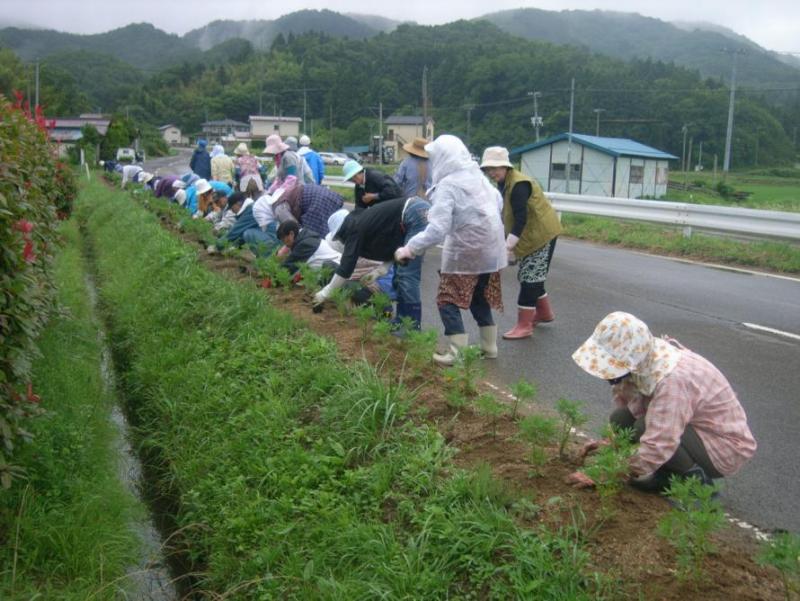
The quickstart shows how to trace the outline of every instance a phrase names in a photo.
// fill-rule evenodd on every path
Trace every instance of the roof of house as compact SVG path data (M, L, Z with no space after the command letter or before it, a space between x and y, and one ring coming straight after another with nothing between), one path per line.
M47 120L54 123L54 129L50 132L57 130L63 131L68 130L75 130L79 131L84 125L93 125L100 135L105 135L110 124L110 120L103 118L56 118Z
M424 121L423 116L409 116L393 115L385 119L384 123L388 125L423 125Z
M302 122L302 119L299 117L271 116L266 116L258 115L256 116L250 116L249 119L251 122L255 120L266 121L273 121L296 122Z
M630 139L601 137L573 133L571 137L576 142L614 157L625 156L672 160L678 159L678 157L635 141ZM515 148L510 151L510 156L516 156L569 138L569 133L562 133L534 143Z
M231 119L226 118L222 120L217 120L207 121L202 124L202 127L211 126L226 126L226 125L247 127L250 126L246 123Z
M159 127L158 128L159 131L163 131L169 128L174 128L179 129L178 127L173 124L166 124Z

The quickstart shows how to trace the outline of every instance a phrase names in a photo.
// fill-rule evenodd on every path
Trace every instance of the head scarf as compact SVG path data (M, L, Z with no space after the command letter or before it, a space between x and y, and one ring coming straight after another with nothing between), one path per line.
M429 156L432 178L432 187L436 186L446 178L462 171L469 175L482 176L479 166L472 158L467 148L458 137L451 135L442 135L424 146L425 150Z
M591 375L607 380L613 379L630 373L632 382L642 394L652 395L657 384L674 370L681 357L681 351L665 340L654 337L645 323L629 313L621 312L613 312L601 320L590 337L572 355L573 360L585 371Z
M223 155L225 154L224 146L218 144L213 147L213 148L210 154L211 158L212 158Z

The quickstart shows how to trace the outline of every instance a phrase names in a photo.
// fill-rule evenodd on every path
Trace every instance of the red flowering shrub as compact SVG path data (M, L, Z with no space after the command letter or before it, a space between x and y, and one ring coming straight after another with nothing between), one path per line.
M57 160L47 137L47 123L40 111L33 114L18 101L15 105L0 95L0 485L10 487L13 472L12 455L18 442L29 434L24 430L24 421L37 412L39 399L31 384L31 364L37 353L36 340L55 308L55 292L52 279L52 258L59 245L57 230L58 217L68 217L76 190L75 178L71 171Z

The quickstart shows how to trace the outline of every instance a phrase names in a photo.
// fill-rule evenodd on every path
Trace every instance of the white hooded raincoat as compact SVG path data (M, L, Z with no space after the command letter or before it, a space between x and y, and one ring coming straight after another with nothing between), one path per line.
M502 199L497 189L487 180L461 140L453 135L442 135L424 147L428 153L432 175L432 186L427 195L433 204L428 214L428 224L425 230L411 238L407 245L415 255L420 255L429 247L444 241L441 268L441 273L458 274L472 274L493 273L507 266L504 230L501 217Z

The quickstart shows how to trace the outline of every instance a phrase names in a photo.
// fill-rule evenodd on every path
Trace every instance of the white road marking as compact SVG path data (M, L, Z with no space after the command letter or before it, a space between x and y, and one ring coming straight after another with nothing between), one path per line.
M796 340L800 341L800 335L756 324L744 322L743 321L742 325L747 328L751 329L770 333Z
M651 257L655 257L682 263L718 269L728 271L777 279L800 283L800 278L796 277L746 269L727 265L711 263L683 258L661 255L639 251L630 251L636 254Z

